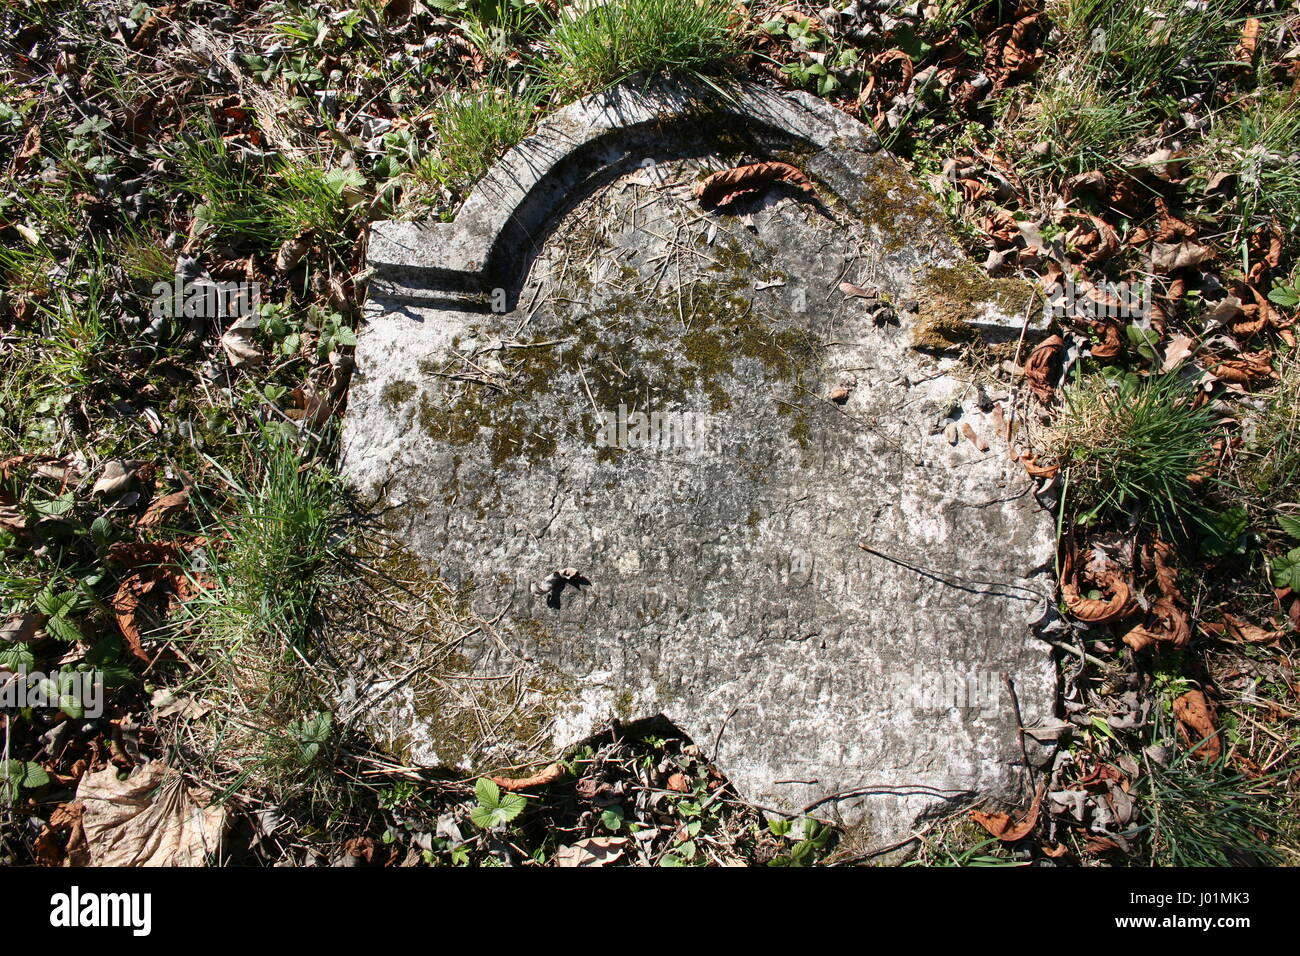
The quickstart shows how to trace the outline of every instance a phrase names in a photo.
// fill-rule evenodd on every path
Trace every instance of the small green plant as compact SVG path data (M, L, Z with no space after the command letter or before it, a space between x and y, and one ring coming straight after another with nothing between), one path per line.
M803 818L796 828L796 821L789 819L769 819L768 828L773 835L784 838L791 842L788 851L777 855L767 865L775 867L804 867L813 865L826 849L833 833L831 829L811 818Z
M488 777L481 777L476 781L475 790L478 804L471 811L470 820L481 829L490 830L505 826L519 816L526 807L526 801L523 796L513 793L503 793L498 785Z
M739 48L733 17L733 5L727 0L611 0L579 10L562 7L549 38L556 60L542 63L542 70L562 98L572 98L613 86L635 75L671 74L692 76L707 82L720 72Z
M17 801L23 790L36 789L47 784L49 780L48 774L39 763L16 760L0 760L0 802L11 804Z
M1069 491L1076 496L1081 507L1095 514L1104 509L1131 510L1167 535L1188 532L1191 526L1205 527L1209 520L1206 506L1196 498L1189 476L1202 469L1210 452L1216 423L1210 407L1192 408L1192 391L1176 374L1145 377L1125 374L1113 379L1103 372L1083 376L1065 392L1065 407L1057 423L1060 440L1059 453L1066 463Z
M289 731L297 746L296 760L302 766L312 765L320 756L323 748L328 742L333 730L333 715L329 712L320 712L312 717L290 724Z
M1270 567L1275 587L1291 589L1300 594L1300 517L1287 515L1279 517L1279 524L1282 531L1297 546L1290 548L1285 554L1273 556L1270 560Z

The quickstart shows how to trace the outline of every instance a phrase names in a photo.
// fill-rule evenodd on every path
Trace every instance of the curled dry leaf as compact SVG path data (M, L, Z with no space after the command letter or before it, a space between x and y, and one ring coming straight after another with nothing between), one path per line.
M1123 354L1124 344L1119 325L1114 322L1107 321L1098 323L1092 327L1100 334L1100 340L1091 345L1090 352L1092 357L1105 360L1113 359Z
M182 555L178 547L173 543L118 542L109 546L107 553L108 561L122 565L132 573L122 579L111 601L118 624L133 655L146 664L149 660L143 649L141 632L137 619L142 601L148 596L169 592L187 600L194 593L190 581L180 567Z
M1031 834L1037 823L1045 787L1040 783L1031 805L1024 815L1018 821L1006 813L989 813L978 810L970 810L970 816L993 836L1003 842L1015 842Z
M1060 464L1044 465L1039 464L1035 456L1026 453L1021 455L1020 459L1028 475L1033 478L1037 479L1054 478L1060 470Z
M847 297L855 297L871 299L878 298L878 293L875 289L871 289L860 287L848 282L842 282L838 287L840 292Z
M1152 569L1161 597L1152 603L1148 620L1144 624L1136 626L1123 636L1124 643L1136 652L1153 647L1159 648L1168 647L1177 649L1186 646L1191 636L1190 617L1183 607L1186 601L1177 583L1177 571L1172 562L1172 545L1162 540L1158 540L1144 559L1144 565Z
M982 453L989 451L989 444L977 434L969 423L963 423L961 427L961 433Z
M694 195L705 209L720 208L728 206L740 196L757 192L764 186L776 182L784 182L810 195L816 195L816 190L810 179L801 171L788 163L772 161L743 166L717 172L707 177L696 186Z
M173 519L178 514L185 509L188 503L189 489L183 489L177 492L159 497L152 502L141 517L136 522L136 528L143 530L157 529Z
M1187 240L1175 243L1157 242L1153 244L1150 261L1152 271L1158 274L1165 275L1178 269L1196 267L1214 257L1215 253L1211 248L1203 244Z
M1065 344L1060 335L1053 335L1039 344L1030 355L1024 367L1025 376L1035 396L1043 403L1048 403L1053 399L1055 392L1053 384L1055 359Z
M46 615L38 613L10 615L0 627L0 644L12 644L18 642L30 643L35 641L40 631L47 619Z
M1225 615L1225 623L1229 634L1235 638L1247 643L1272 643L1281 639L1282 632L1277 630L1269 631L1242 618L1234 615Z
M283 273L292 271L302 260L311 248L312 242L312 233L308 231L284 241L278 249L275 259L275 268L277 272Z
M1090 265L1106 261L1118 251L1120 244L1118 235L1114 229L1102 219L1089 213L1076 213L1088 221L1077 225L1067 233L1066 242L1083 253L1085 263Z
M552 784L563 778L565 771L563 764L557 762L550 765L538 773L529 777L516 779L494 776L488 778L504 791L515 791Z
M33 125L28 131L24 138L23 144L14 159L15 170L20 171L33 159L41 153L42 144L40 126Z
M1243 353L1236 358L1222 360L1212 366L1211 371L1218 379L1249 387L1277 377L1271 363L1272 354L1268 350L1252 353Z
M1110 599L1096 599L1083 597L1080 593L1074 576L1074 553L1072 548L1067 551L1063 565L1061 584L1063 600L1072 616L1079 620L1091 623L1104 623L1122 618L1131 612L1132 602L1132 592L1128 582L1116 571L1105 571L1096 575L1096 583L1103 592L1110 591Z
M1260 19L1251 16L1243 25L1240 39L1235 51L1235 57L1242 64L1248 66L1253 62L1255 53L1262 24Z
M1217 734L1217 729L1209 701L1201 690L1189 690L1174 701L1173 707L1180 731L1186 743L1193 746L1193 754L1212 763L1222 756L1222 744Z

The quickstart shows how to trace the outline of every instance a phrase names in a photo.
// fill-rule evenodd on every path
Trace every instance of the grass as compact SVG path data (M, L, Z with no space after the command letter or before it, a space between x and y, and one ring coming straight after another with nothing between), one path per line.
M1262 838L1279 834L1276 819L1262 799L1268 792L1269 778L1249 779L1238 773L1226 773L1223 761L1205 767L1184 750L1163 767L1152 762L1146 779L1149 802L1147 813L1148 846L1153 866L1210 867L1276 864L1281 855Z
M365 182L355 170L331 169L309 162L289 163L279 159L260 160L235 153L211 123L201 121L195 133L178 138L173 158L179 167L180 187L198 203L194 216L221 238L251 241L269 249L309 231L340 252L350 247L347 228L354 220L354 211L348 203L348 190Z
M1044 140L1052 144L1052 163L1072 174L1113 165L1127 146L1143 133L1150 123L1150 111L1134 98L1112 96L1095 78L1076 79L1073 74L1061 73L1039 93L1030 116L1028 126L1034 140Z
M477 181L500 155L527 135L533 124L540 102L535 94L515 95L497 88L485 88L474 93L445 99L433 120L439 141L437 151L422 164L421 173L425 178L462 190Z
M1300 227L1300 170L1293 157L1300 148L1300 100L1294 90L1253 96L1218 117L1201 165L1205 176L1224 171L1235 173L1237 179L1237 201L1241 219L1236 233L1242 238L1272 215L1277 217L1285 233L1293 236Z
M341 482L326 466L302 462L297 445L270 432L254 449L248 465L255 477L245 484L226 473L233 490L233 507L213 532L224 542L212 571L216 584L205 614L208 624L229 643L268 638L299 650L305 649L316 614L316 599L329 585L329 568L346 547L340 532L345 507Z
M1300 354L1293 350L1278 361L1279 382L1269 396L1266 405L1258 412L1250 431L1246 454L1239 458L1238 474L1248 499L1266 515L1272 512L1272 502L1289 503L1300 502Z
M1027 112L1027 130L1053 146L1052 165L1070 174L1113 166L1143 134L1153 130L1161 119L1178 115L1180 98L1208 91L1232 60L1244 14L1239 0L1211 0L1203 10L1177 0L1063 0L1050 10L1063 35L1058 66L1045 77Z
M8 342L0 350L4 373L0 378L0 453L18 453L30 447L55 447L61 445L61 424L66 420L65 411L98 385L113 335L104 307L108 291L98 250L92 250L83 269L71 277L48 283L42 298L37 300L32 321L27 327L11 331Z
M1108 89L1138 97L1177 97L1193 93L1231 59L1246 5L1238 0L1209 0L1203 7L1178 0L1065 0L1056 16L1063 31L1071 38L1074 51L1083 55L1082 67L1096 75Z
M246 445L244 468L254 476L244 483L215 461L209 463L231 489L229 508L213 508L220 516L218 526L207 529L212 553L198 596L186 604L176 639L204 660L203 677L189 682L202 687L218 718L209 725L210 741L194 749L219 766L224 762L242 769L233 789L250 782L284 798L340 799L341 781L332 779L331 764L336 729L326 701L328 684L315 672L313 638L322 616L320 598L338 580L347 542L341 531L345 508L342 485L326 466L302 461L298 446L271 430ZM181 636L192 630L202 636L190 643Z
M543 72L561 98L568 99L603 90L639 74L649 76L671 73L707 80L722 70L728 59L739 52L734 7L728 0L613 0L579 11L576 6L563 8L548 37L555 59L543 64Z
M1196 500L1189 476L1204 467L1214 437L1215 418L1210 408L1191 409L1192 390L1175 375L1153 376L1141 380L1129 375L1113 382L1104 372L1084 376L1066 391L1064 409L1056 425L1061 445L1059 452L1066 464L1070 491L1078 497L1077 505L1095 515L1105 509L1136 512L1138 518L1152 521L1166 535L1185 534L1190 526L1206 524L1206 508Z

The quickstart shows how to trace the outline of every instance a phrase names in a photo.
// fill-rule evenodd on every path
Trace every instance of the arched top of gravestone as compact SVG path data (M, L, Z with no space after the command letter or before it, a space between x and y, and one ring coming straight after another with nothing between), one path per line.
M505 154L472 191L452 223L383 221L373 225L368 252L372 297L430 303L466 299L486 302L495 289L505 294L510 309L552 222L610 179L636 165L710 152L725 138L743 145L753 159L790 159L817 184L819 193L845 215L866 224L895 297L914 307L913 338L921 346L946 347L976 329L987 338L1002 339L1042 325L1036 292L1020 280L988 278L963 255L937 205L896 159L883 150L873 130L822 100L800 91L781 93L743 82L718 89L687 81L662 79L654 82L632 81L573 103L552 114L534 133Z

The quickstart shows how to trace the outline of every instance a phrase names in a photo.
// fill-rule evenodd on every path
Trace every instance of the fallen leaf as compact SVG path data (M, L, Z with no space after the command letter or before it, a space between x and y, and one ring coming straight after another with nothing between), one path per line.
M1097 583L1102 592L1111 591L1111 597L1107 599L1084 598L1080 593L1073 573L1074 557L1072 551L1067 551L1062 570L1061 588L1063 600L1072 616L1079 620L1092 623L1103 623L1125 617L1132 611L1132 591L1125 579L1116 572L1104 572L1096 576Z
M1029 835L1036 826L1040 810L1044 789L1040 783L1031 805L1024 815L1018 821L1006 813L989 813L978 810L970 810L970 816L992 835L1003 842L1015 842Z
M1032 351L1024 367L1025 376L1035 396L1045 404L1053 399L1055 392L1053 384L1055 359L1065 343L1060 335L1053 335L1042 342Z
M115 459L107 462L99 477L92 488L92 494L105 494L114 495L125 491L130 487L138 472L145 463L140 461L131 461Z
M1242 618L1234 615L1225 615L1225 621L1228 632L1231 636L1248 643L1269 643L1278 641L1282 636L1282 631L1269 631Z
M170 543L152 544L145 542L117 542L109 546L106 556L111 562L121 564L133 572L121 580L111 602L119 626L133 655L146 664L149 660L142 647L142 634L137 623L137 618L141 601L160 586L173 592L183 599L191 597L193 589L180 565L182 555L177 545Z
M225 807L211 805L213 797L208 791L188 787L182 774L156 760L136 768L125 780L119 780L117 769L111 765L98 772L85 774L79 783L76 798L83 805L79 827L85 838L86 864L101 867L124 866L202 866L210 856L218 852L226 825Z
M1153 243L1150 260L1152 270L1158 274L1167 274L1179 269L1196 267L1214 257L1214 251L1206 245L1188 240L1175 243L1167 243L1159 242Z
M1201 690L1190 690L1176 699L1173 705L1174 713L1185 741L1190 745L1195 744L1192 752L1203 759L1213 762L1218 760L1222 754L1222 744L1218 737L1209 701Z
M556 867L580 867L584 866L597 867L605 866L621 858L628 839L621 837L591 837L560 848L552 859Z
M283 273L291 271L300 263L312 246L312 234L310 230L284 241L277 251L274 264L276 271Z
M236 368L260 364L266 357L254 341L254 334L260 325L260 317L253 315L237 319L221 337L221 345L231 365Z
M1169 373L1179 366L1182 362L1192 354L1196 345L1195 341L1186 335L1178 334L1172 334L1165 347L1165 355L1161 369L1162 373Z
M40 154L42 146L42 140L39 126L32 126L25 136L22 146L14 159L15 170L20 171L33 159Z
M533 776L515 779L496 776L488 777L503 790L516 791L533 787L548 785L556 782L564 776L565 770L562 763L557 762L552 764Z
M860 287L848 282L841 282L838 288L840 292L847 297L856 297L872 299L878 298L878 294L877 290Z
M158 528L174 518L176 514L185 509L188 503L189 493L188 488L183 490L157 498L149 505L145 512L136 522L137 529L150 530Z
M982 453L986 453L989 449L988 444L977 434L969 423L963 423L961 427L961 433Z
M724 208L743 195L756 192L763 186L776 182L784 182L814 196L817 192L811 181L802 171L787 163L772 161L737 167L712 174L695 186L694 194L704 209Z

